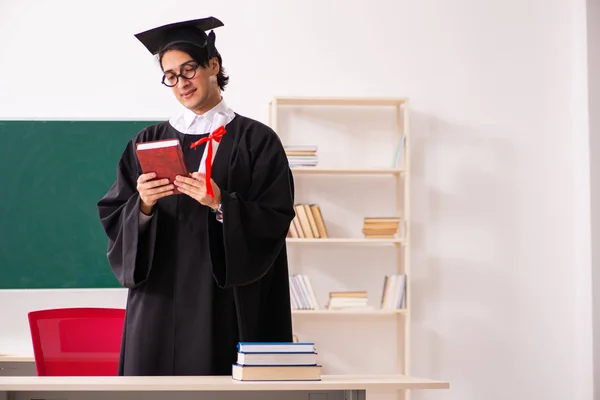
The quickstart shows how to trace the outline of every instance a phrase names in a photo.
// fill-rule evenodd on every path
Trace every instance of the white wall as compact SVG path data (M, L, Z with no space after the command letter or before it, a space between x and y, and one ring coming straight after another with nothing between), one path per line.
M590 399L592 395L588 152L585 47L585 4L584 0L518 1L441 0L352 2L312 1L232 1L211 3L107 0L93 4L68 0L49 2L15 0L0 2L0 118L167 118L177 105L166 88L159 86L159 70L132 34L158 24L208 15L219 16L227 26L217 29L217 43L232 81L225 98L238 112L266 121L267 103L273 95L376 96L406 96L411 99L413 144L413 325L412 374L451 381L452 390L417 393L415 399ZM342 349L355 343L349 336L320 335L318 327L334 331L336 320L312 319L299 320L297 330L320 341L330 373L384 371L393 366L387 346L394 341L388 320L349 321L340 319L338 324L360 334L370 333L365 327L375 326L381 349L371 354L332 356L328 349ZM17 323L18 329L1 328L0 352L20 351L27 341L24 313L31 307L71 304L71 298L83 303L120 303L124 294L60 293L51 298L45 293L0 291L0 321ZM334 284L357 284L360 278L332 279L328 268L317 268L310 257L301 267ZM368 263L367 255L353 251L338 261L336 271ZM323 133L321 145L331 148L338 143ZM346 185L348 198L361 195L355 185ZM334 197L321 193L336 211ZM298 196L311 196L305 185ZM320 286L321 297L333 288ZM342 151L339 162L349 162Z

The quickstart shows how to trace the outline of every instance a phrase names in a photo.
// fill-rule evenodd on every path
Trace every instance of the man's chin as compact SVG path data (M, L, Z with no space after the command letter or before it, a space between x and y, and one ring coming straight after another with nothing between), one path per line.
M188 109L193 110L198 108L199 107L199 103L197 100L193 99L181 99L180 103L185 107Z

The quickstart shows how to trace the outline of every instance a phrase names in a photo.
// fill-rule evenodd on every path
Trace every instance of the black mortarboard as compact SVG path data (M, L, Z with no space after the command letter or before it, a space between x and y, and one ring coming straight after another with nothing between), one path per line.
M166 25L151 29L147 31L136 34L136 38L154 55L158 54L164 48L169 45L177 43L190 43L202 47L207 47L209 58L218 54L214 46L215 36L212 29L225 25L221 21L213 17L199 19L179 22ZM205 31L212 30L207 36Z

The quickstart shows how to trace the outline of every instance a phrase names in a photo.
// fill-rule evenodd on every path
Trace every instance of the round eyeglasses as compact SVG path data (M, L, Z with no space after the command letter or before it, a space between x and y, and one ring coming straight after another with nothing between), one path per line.
M196 72L200 65L198 64L184 64L181 68L179 75L173 72L168 72L163 75L162 80L162 84L168 87L173 87L177 85L179 80L180 76L185 79L192 79L196 76Z

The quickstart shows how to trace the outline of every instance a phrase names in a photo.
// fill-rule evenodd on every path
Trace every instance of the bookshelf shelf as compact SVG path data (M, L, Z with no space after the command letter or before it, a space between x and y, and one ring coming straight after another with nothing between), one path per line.
M402 105L408 102L408 99L404 98L372 98L350 97L276 97L270 104L284 105L319 106L397 106Z
M312 244L348 244L371 245L379 245L400 244L405 243L405 239L395 238L389 238L391 239L383 238L287 238L287 243Z
M310 167L294 167L292 169L293 173L298 174L328 174L351 175L399 175L404 174L405 170L398 168L383 168L361 169L352 169L332 168Z
M294 315L317 315L340 316L382 316L403 315L407 315L408 313L406 309L391 310L372 309L368 310L293 310L292 313Z

